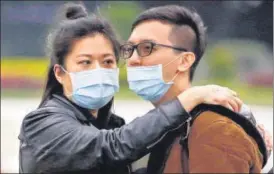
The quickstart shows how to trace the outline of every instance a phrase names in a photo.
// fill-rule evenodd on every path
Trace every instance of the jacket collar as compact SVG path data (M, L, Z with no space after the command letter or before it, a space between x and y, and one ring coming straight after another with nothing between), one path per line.
M92 122L93 125L100 129L102 128L106 128L109 122L109 119L112 114L111 111L112 104L113 102L113 98L111 101L98 111L98 117L96 118L95 119L89 111L90 110L81 107L77 105L62 95L53 94L53 98L58 102L63 104L61 105L65 105L73 111L78 119L85 122Z
M62 95L53 94L53 98L59 103L60 103L66 107L70 108L75 114L76 117L80 120L85 122L90 121L95 121L96 119L92 116L88 110L88 109L83 108L79 106L72 102L64 96Z

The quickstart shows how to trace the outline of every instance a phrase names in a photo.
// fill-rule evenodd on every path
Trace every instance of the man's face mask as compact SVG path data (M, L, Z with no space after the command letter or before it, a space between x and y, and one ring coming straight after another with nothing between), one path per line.
M133 91L139 96L146 100L150 101L154 103L159 101L166 93L168 90L172 85L175 78L177 77L178 73L176 73L172 80L166 83L163 78L162 73L163 68L167 66L174 61L181 57L176 58L165 65L163 67L162 64L151 66L128 67L127 68L127 79L129 84L129 88Z
M89 109L99 109L105 105L111 100L115 93L119 91L119 69L117 68L113 69L99 68L92 70L77 72L68 72L62 67L63 70L70 75L72 86L72 92L70 96L72 97L72 101L76 104L84 108Z

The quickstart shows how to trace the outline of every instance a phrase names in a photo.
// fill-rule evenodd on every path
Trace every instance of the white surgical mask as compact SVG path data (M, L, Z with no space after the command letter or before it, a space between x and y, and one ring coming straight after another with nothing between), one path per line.
M129 88L133 91L139 96L146 100L150 101L154 103L159 101L166 93L172 85L175 78L177 77L178 73L176 73L172 80L166 83L163 79L162 72L163 74L163 68L162 64L158 64L160 65L147 66L131 67L127 67L127 79L129 84ZM168 66L171 63L181 57L178 57L166 64L164 67Z
M67 72L62 66L62 69L70 75L72 86L72 92L70 95L73 102L82 107L88 109L99 109L105 105L111 100L115 93L119 91L119 69L117 68L113 69L99 68L92 70L83 71L79 72Z

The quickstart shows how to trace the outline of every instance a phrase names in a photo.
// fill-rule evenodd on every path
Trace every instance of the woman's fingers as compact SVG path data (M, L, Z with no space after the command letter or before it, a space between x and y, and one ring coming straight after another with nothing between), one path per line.
M243 102L237 97L236 96L232 96L231 100L229 100L230 105L233 107L235 112L240 112Z
M216 105L221 105L233 111L237 112L241 109L242 103L242 101L237 97L238 95L236 92L226 87L224 87L216 85L207 85L205 86L195 87L190 90L188 90L194 94L191 95L194 95L199 96L201 103L204 103Z
M264 138L267 148L269 154L267 155L270 155L273 148L272 136L269 131L268 132L262 124L257 124L257 128L263 138Z
M243 101L238 97L234 97L234 99L238 105L239 107L239 112L241 110L243 103Z
M231 104L228 102L226 102L223 106L233 111L234 111L233 105L232 107Z
M225 102L226 102L233 108L232 111L237 112L239 112L241 108L243 102L237 97L238 94L234 91L229 89L229 88L224 87L223 90L224 88L224 94L225 100L224 98Z
M228 99L228 102L231 107L232 107L232 111L237 112L239 111L239 106L235 100L234 98L230 98L232 99Z

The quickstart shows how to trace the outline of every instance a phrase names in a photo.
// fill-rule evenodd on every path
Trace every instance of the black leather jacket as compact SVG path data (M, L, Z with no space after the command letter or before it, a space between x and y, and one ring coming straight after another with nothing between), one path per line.
M177 99L163 104L147 113L143 116L136 119L130 123L123 126L124 120L116 116L110 112L112 101L106 106L107 112L103 113L99 110L98 118L94 119L88 111L75 105L64 97L59 95L55 95L38 109L28 114L23 120L19 137L20 141L20 152L19 157L20 173L53 173L62 172L66 173L70 172L85 173L130 173L129 164L148 153L157 144L163 139L168 132L175 130L181 126L190 116L181 105Z

